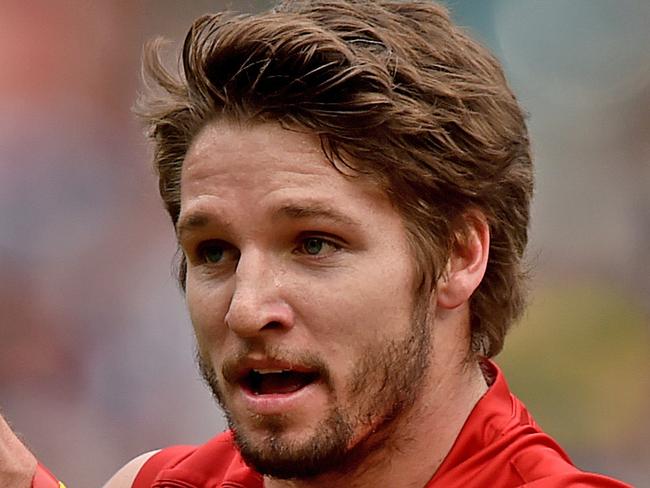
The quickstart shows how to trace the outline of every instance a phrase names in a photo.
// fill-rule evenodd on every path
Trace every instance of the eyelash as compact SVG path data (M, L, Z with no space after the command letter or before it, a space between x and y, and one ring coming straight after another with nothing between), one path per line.
M230 245L222 241L216 240L210 240L201 243L197 246L195 254L197 262L201 264L213 265L217 265L221 263L225 258L227 253L234 250L233 246ZM217 261L213 262L207 258L207 254L210 250L214 250L214 247L218 247L222 254L221 258Z
M342 248L342 244L335 239L328 235L316 234L305 234L298 237L293 253L309 257L313 259L322 259L339 250ZM209 240L200 243L196 248L194 255L194 261L201 265L215 266L223 264L224 260L228 258L228 253L237 253L237 260L239 256L239 251L233 246L225 242L217 240ZM330 251L325 251L319 250L319 252L312 254L307 251L305 245L311 240L315 240L322 241L322 248L330 248ZM221 252L221 257L216 261L208 260L207 253L214 250L217 246Z
M312 235L302 235L298 240L297 247L295 252L304 255L314 258L323 258L328 255L341 249L342 246L335 240L328 236L318 235L320 234ZM305 249L309 240L321 241L323 247L330 247L332 251L323 253L319 251L315 254L310 253Z

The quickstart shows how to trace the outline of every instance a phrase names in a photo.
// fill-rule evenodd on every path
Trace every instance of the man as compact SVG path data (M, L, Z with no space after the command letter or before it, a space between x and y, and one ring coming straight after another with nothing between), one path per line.
M558 445L539 429L489 358L500 352L508 326L522 313L524 298L522 258L525 249L533 178L525 119L494 58L450 23L446 10L430 2L336 1L286 1L271 12L254 16L208 15L197 20L186 37L182 55L183 79L177 80L160 65L156 43L146 51L146 70L155 87L141 109L151 128L162 198L174 224L182 254L179 274L197 338L198 361L204 377L227 416L230 430L202 446L178 446L144 454L124 466L105 487L401 487L621 487L625 484L576 469Z

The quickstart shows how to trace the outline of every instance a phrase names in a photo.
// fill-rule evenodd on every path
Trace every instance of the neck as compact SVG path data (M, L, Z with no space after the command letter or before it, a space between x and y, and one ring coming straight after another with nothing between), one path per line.
M420 396L412 407L393 423L389 431L382 433L385 437L380 449L374 449L361 463L345 473L329 473L309 479L287 480L265 478L265 488L321 488L335 486L345 486L351 488L362 488L370 486L387 486L403 488L423 488L433 476L451 449L472 409L488 388L478 362L466 363L464 355L466 350L447 350L443 347L436 350Z

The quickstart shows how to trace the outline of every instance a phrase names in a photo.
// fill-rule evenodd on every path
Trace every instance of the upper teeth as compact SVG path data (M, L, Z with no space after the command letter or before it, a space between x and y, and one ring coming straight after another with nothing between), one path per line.
M282 369L253 369L254 372L260 374L284 373L290 370Z

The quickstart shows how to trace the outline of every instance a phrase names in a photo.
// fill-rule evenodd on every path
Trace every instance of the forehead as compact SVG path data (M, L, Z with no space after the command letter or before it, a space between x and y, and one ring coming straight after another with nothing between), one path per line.
M311 132L304 130L285 128L278 123L270 122L242 122L223 119L217 119L206 124L194 138L187 152L186 161L198 158L205 158L215 151L243 151L257 153L266 153L270 159L280 154L284 158L291 154L311 154L317 157L323 155L318 136Z
M221 210L256 212L266 209L276 209L280 206L294 208L286 214L297 215L303 203L308 202L310 208L336 208L345 213L374 212L380 208L382 212L395 213L386 193L368 177L354 172L343 164L337 169L327 158L322 150L320 138L312 133L282 128L279 124L273 123L246 125L220 120L206 125L193 141L183 164L181 178L181 216L198 209L205 214L206 207Z

